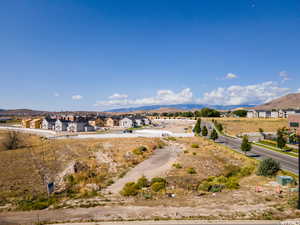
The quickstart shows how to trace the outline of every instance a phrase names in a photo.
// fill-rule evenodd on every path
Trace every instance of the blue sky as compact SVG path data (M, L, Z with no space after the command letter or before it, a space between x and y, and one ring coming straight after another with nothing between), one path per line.
M29 0L25 1L11 0L0 2L0 74L1 78L0 99L0 108L28 108L48 110L99 110L130 106L161 104L194 103L219 104L225 105L234 104L250 104L261 103L285 94L300 91L300 69L299 65L300 53L300 0L168 0L105 0Z

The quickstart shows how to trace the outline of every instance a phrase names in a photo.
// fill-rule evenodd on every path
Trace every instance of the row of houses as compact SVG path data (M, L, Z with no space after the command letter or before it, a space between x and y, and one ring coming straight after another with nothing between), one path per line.
M263 110L249 110L247 113L247 117L250 118L287 118L291 115L295 115L300 114L300 110L276 110L271 111Z
M104 127L111 128L127 128L138 127L152 124L148 118L144 117L131 116L125 117L98 117L94 118L74 117L65 117L53 118L48 116L44 118L28 119L22 121L22 127L26 128L41 129L54 130L60 132L64 131L73 132L84 132L93 131L100 128Z

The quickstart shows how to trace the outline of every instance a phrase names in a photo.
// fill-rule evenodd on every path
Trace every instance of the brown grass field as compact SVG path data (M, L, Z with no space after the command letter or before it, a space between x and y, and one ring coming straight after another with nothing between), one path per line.
M54 181L58 176L63 175L65 169L76 162L78 162L88 166L88 173L95 173L95 179L86 178L81 183L82 188L86 183L93 182L98 183L100 187L105 185L108 180L120 175L130 167L134 166L152 154L159 141L158 139L142 138L112 139L102 139L98 140L94 139L76 140L47 140L34 135L24 134L20 134L24 143L24 147L14 150L5 150L1 144L0 147L0 197L15 197L29 195L43 194L46 190L45 185L43 180L48 181ZM142 155L135 155L131 151L140 146L145 146L148 150ZM3 140L5 132L0 132L0 145ZM130 153L128 157L124 157L126 153ZM78 174L81 176L87 176L87 174Z
M255 119L241 118L217 118L219 119L215 119L222 124L224 128L225 133L233 136L238 135L242 133L245 133L258 132L259 128L261 128L266 132L275 132L280 128L287 127L288 125L287 119L259 119L253 118Z

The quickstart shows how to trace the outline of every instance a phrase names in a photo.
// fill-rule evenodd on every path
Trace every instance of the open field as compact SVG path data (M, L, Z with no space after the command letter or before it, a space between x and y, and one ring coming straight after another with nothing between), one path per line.
M261 128L266 132L275 132L280 128L287 127L288 125L287 119L263 119L257 118L259 119L253 118L254 119L244 118L215 118L215 121L216 120L222 124L224 128L224 132L227 134L235 136L240 134L245 133L259 132L259 128Z
M26 140L26 145L22 148L14 150L5 150L1 146L0 153L0 204L13 203L17 199L22 199L27 196L28 197L43 196L46 191L46 183L54 181L59 189L62 191L66 189L72 190L72 197L87 194L91 191L87 188L90 184L95 190L100 190L110 184L116 177L121 176L130 168L136 165L150 156L155 148L160 144L159 139L151 138L114 139L70 140L49 140L32 135L25 134L21 134ZM141 154L134 154L133 150L143 146L147 149ZM5 137L5 133L1 132L0 137Z
M164 142L170 145L180 146L183 150L178 155L174 162L172 168L168 167L165 172L161 173L159 184L164 186L154 189L153 184L137 190L133 196L123 196L116 193L110 194L105 192L106 188L124 176L128 169L134 167L141 162L154 156L152 153L155 148L162 144L162 140L146 138L128 139L58 140L44 140L32 135L35 145L21 149L0 152L1 160L0 169L1 197L2 205L11 204L10 208L14 209L15 199L21 199L36 192L43 194L45 190L41 177L45 174L53 179L59 177L68 177L65 182L68 192L63 195L59 194L59 202L51 202L50 209L41 213L41 217L51 221L65 221L77 219L84 214L84 220L107 220L171 218L240 219L282 219L299 217L300 213L294 209L296 202L296 192L289 192L289 187L283 187L282 192L278 193L273 177L269 178L258 176L256 174L257 161L229 149L212 141L200 137L186 138L165 138ZM4 218L12 216L23 219L22 215L26 215L26 220L37 219L29 214L2 212L0 217ZM76 162L80 162L81 172L68 175L67 169ZM99 191L92 191L87 188L93 183L99 187ZM40 170L35 161L44 163L45 170ZM141 146L145 146L147 151L139 151ZM131 154L134 148L137 154ZM141 168L140 175L146 169ZM16 209L26 210L29 208L20 208ZM260 191L255 191L259 185Z

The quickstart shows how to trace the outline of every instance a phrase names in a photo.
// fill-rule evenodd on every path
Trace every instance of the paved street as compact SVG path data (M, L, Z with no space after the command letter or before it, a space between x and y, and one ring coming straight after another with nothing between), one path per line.
M267 158L272 158L275 160L279 161L282 169L298 174L298 159L295 157L290 156L282 153L277 152L267 149L258 146L252 145L252 150L246 154L250 156L260 160ZM231 148L232 149L239 152L243 153L240 148L242 140L238 138L234 138L226 136L221 136L219 133L219 138L217 142ZM213 124L209 122L205 121L201 122L211 131L213 127Z

